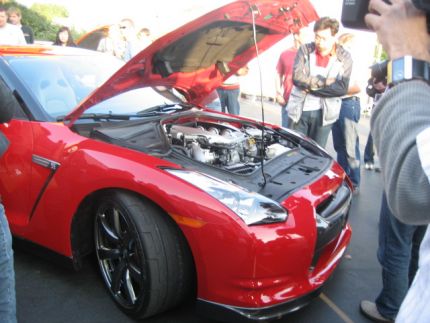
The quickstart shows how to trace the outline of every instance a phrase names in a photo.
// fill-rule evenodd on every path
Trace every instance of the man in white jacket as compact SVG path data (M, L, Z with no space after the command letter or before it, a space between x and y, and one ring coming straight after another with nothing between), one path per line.
M301 133L315 140L320 146L325 147L333 123L338 119L341 105L341 97L347 94L352 67L352 59L350 53L336 43L336 35L339 29L339 23L335 18L323 17L314 23L315 41L301 46L296 54L293 70L293 85L287 106L288 116L288 127Z
M8 18L7 12L5 8L0 6L0 45L23 45L27 44L23 33L20 27L11 24L7 22Z

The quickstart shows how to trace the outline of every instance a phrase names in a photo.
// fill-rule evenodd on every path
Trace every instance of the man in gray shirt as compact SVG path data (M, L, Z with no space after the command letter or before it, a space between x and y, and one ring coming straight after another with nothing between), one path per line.
M425 13L415 8L410 0L391 0L391 4L380 0L371 0L369 4L369 12L366 16L366 23L377 32L378 37L391 60L414 60L424 66L426 71L419 76L412 75L399 82L392 83L391 87L378 103L372 116L371 125L372 132L379 154L385 190L389 207L399 220L408 224L430 224L430 85L429 80L430 42ZM413 283L397 315L396 322L430 322L430 308L427 303L430 298L430 231L428 230L421 244L419 268Z

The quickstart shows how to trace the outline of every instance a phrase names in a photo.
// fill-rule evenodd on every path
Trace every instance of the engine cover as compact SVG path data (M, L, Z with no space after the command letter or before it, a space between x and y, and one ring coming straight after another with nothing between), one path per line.
M291 149L285 143L281 145L279 138L273 132L266 129L264 135L265 140L263 142L263 133L261 129L247 125L241 125L240 128L229 123L215 122L207 121L205 122L196 122L184 124L174 124L166 127L172 146L179 146L186 151L188 156L197 161L216 166L232 171L236 169L245 167L255 169L263 161L269 160Z

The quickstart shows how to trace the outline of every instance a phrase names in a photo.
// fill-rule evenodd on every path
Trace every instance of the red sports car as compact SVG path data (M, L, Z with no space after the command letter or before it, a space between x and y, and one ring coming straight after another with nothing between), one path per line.
M78 270L85 256L95 253L103 280L114 302L126 313L137 318L145 318L169 309L188 297L196 297L198 308L212 317L231 322L239 320L261 321L279 317L304 306L316 295L335 269L350 240L351 230L347 222L351 198L351 186L343 170L325 151L303 136L278 126L210 110L203 106L204 99L224 80L255 56L292 32L318 18L308 0L251 0L234 2L204 16L159 39L125 65L109 55L83 49L46 47L0 47L0 75L13 92L21 107L11 122L0 126L11 144L1 161L0 191L12 232L18 242L25 242L66 259Z

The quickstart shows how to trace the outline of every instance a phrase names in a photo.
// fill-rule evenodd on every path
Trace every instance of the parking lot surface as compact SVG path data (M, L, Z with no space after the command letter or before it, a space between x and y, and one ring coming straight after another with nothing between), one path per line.
M116 307L105 290L94 259L89 259L81 272L75 272L32 254L25 250L17 249L15 255L16 284L18 321L22 323L63 323L74 322L87 323L135 322ZM366 171L363 167L360 194L354 197L349 220L353 230L352 240L344 258L332 277L324 287L320 296L304 308L275 322L283 323L288 322L370 322L359 313L358 306L361 299L373 300L377 295L381 287L381 270L376 258L379 210L382 193L381 174L373 171ZM149 323L211 323L216 321L195 315L193 302L191 302L171 311L143 321ZM259 102L248 100L241 100L241 114L261 120L261 111ZM280 117L279 106L265 102L265 121L278 124ZM360 146L363 153L369 127L369 120L363 117L360 123ZM330 139L326 148L335 157Z

